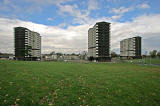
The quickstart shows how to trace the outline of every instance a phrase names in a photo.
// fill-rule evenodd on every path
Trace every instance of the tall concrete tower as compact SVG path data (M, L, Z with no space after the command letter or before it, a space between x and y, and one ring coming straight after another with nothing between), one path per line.
M32 31L26 28L22 27L16 27L14 28L15 48L15 58L18 60L36 60L41 58L41 37L39 33L35 32Z
M105 61L109 61L111 60L110 49L110 23L106 22L99 22L95 24L94 27L89 29L88 32L88 57L90 60Z
M120 57L123 58L142 58L141 55L141 38L142 37L138 36L136 37L125 39L121 41L120 42Z

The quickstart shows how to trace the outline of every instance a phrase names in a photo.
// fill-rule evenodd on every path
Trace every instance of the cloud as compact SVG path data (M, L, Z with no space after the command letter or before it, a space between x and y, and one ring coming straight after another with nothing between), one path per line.
M116 20L121 18L123 16L121 15L115 15L111 17L112 20Z
M103 21L107 21L111 23L111 50L115 50L118 51L119 49L119 44L121 40L127 38L137 36L142 36L143 41L142 45L143 51L150 50L153 48L158 49L160 49L160 42L159 44L158 40L160 37L160 24L159 20L160 18L160 14L151 14L149 15L144 15L134 18L132 21L128 22L117 22L112 20L112 19L105 17L95 19L91 19L85 24L74 26L69 26L65 29L61 28L61 26L49 26L21 20L4 18L0 18L0 52L14 52L14 39L13 28L18 26L22 26L28 28L37 32L41 34L42 38L42 53L48 53L52 51L61 52L68 52L72 53L73 52L77 52L85 50L87 50L88 38L88 29L93 26L96 22Z
M1 27L0 34L0 43L1 41L0 48L0 52L4 52L13 53L14 51L14 36L13 32L14 32L13 28L15 27L22 26L35 31L41 34L42 38L42 53L48 53L54 50L56 50L56 52L68 52L68 50L61 48L71 48L69 51L71 52L78 51L82 51L87 49L87 31L89 27L88 25L70 26L66 29L63 29L59 27L53 26L48 26L25 21L18 20L16 19L12 19L0 18L0 29ZM7 28L6 26L7 24Z
M30 3L31 3L30 8L26 7L29 8L26 10L32 10L29 12L37 12L37 10L40 11L42 11L44 7L49 6L58 6L64 3L69 2L74 0L23 0L23 2Z
M122 6L123 7L117 8L113 8L109 10L109 13L119 14L122 15L125 13L132 11L135 9L133 6L127 8ZM137 8L146 9L150 8L150 6L146 3L144 3L136 6Z
M76 23L81 24L85 24L89 19L89 17L88 17L90 13L90 11L86 10L80 10L76 4L72 5L59 5L59 9L58 13L61 15L64 15L65 13L69 14L69 15L74 17L73 21L74 25Z
M94 10L99 9L97 0L88 0L88 8L83 10L84 9L81 9L77 6L79 5L74 4L70 5L67 4L63 5L65 4L60 4L58 5L59 9L58 13L63 16L64 16L64 14L68 13L69 15L74 17L73 22L73 24L83 24L87 23L90 19L90 18L89 16L91 11Z
M100 8L98 8L98 4L97 0L88 0L88 10L95 10Z
M150 8L149 4L145 3L138 5L137 7L142 9L146 9Z
M16 13L20 11L21 10L19 6L18 6L13 3L11 3L13 2L9 0L5 0L1 2L0 5L0 11L9 12Z
M66 23L62 23L58 25L58 27L62 27L62 28L66 26Z
M64 13L68 13L73 16L76 15L80 14L80 10L79 10L77 5L76 4L74 5L59 5L59 11L61 14Z
M47 4L51 5L54 4L58 5L62 3L73 1L74 0L24 0L22 1L29 2L36 4L43 5L49 5ZM21 1L22 0L20 0L20 1Z
M132 7L127 8L122 6L123 7L118 8L114 8L110 9L109 13L110 11L110 13L119 14L123 14L133 10L135 9Z
M129 22L122 23L116 22L114 22L110 25L112 25L111 30L112 35L111 33L112 47L113 47L118 49L119 47L119 42L123 39L136 36L141 36L143 40L142 45L143 43L142 48L143 52L145 50L150 50L151 48L155 48L160 49L160 43L154 42L154 39L152 39L149 38L152 38L154 35L154 38L159 38L160 36L160 22L158 22L159 17L160 19L160 14L151 14L149 15L144 15L134 18L133 21ZM146 39L149 39L151 40L150 41L148 40ZM151 44L152 42L152 46ZM149 45L151 46L148 46Z
M160 33L147 33L146 35L149 37L145 38L144 37L142 44L143 42L143 52L147 51L158 50L160 51L160 45L159 40L160 42L160 37L157 36L160 36ZM154 44L153 42L154 40Z
M18 13L21 14L23 13L28 14L32 14L36 12L36 13L38 12L42 12L44 7L49 6L57 6L64 3L72 1L73 0L2 0L2 2L0 1L1 2L0 5L0 11L4 12L8 11L6 12L10 12L10 14L14 14L13 15ZM24 5L19 5L22 4Z
M46 19L49 21L53 21L53 18L48 17L50 18Z

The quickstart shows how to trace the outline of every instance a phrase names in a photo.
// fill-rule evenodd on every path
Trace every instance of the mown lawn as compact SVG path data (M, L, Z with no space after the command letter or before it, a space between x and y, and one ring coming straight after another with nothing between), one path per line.
M152 59L147 58L147 59L142 60L145 62L143 63L152 64L159 64L160 66L160 59L154 59L150 58Z
M39 62L7 61L2 61L1 59L0 64L0 106L11 105L27 106L52 105L62 105L67 106L74 105L72 106L83 105L95 106L98 105L102 106L111 105L116 105L120 106L129 105L160 105L160 67L146 66L142 66L133 64L125 63L117 63L115 64L111 63L101 64L91 63L87 64L79 63L52 62Z
M131 62L139 64L149 64L156 65L160 65L160 59L159 58L155 59L157 58L146 58L142 59L138 59L130 60L126 60L127 62Z

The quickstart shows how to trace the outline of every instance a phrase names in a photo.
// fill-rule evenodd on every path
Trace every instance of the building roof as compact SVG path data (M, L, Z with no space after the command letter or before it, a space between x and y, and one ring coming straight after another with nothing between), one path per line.
M136 37L132 37L121 40L122 41L129 39L136 38L143 38L139 36L134 36Z
M104 23L111 24L111 23L103 21L101 22L97 22L96 24Z
M18 28L30 30L24 27L18 26L20 27L15 27L13 28Z
M18 28L25 29L31 31L30 29L24 27L18 26L20 27L14 27L15 29ZM31 32L36 33L41 37L39 33L34 31L33 31Z

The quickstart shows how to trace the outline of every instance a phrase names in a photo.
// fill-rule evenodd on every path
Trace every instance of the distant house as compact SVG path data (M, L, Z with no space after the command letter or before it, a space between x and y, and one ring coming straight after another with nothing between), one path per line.
M80 60L80 56L78 55L66 54L68 55L63 55L64 60Z
M43 54L42 57L43 60L51 60L49 61L53 60L57 60L58 59L57 54Z
M14 59L14 55L12 54L4 53L0 53L0 59L11 59L9 60Z
M14 58L14 55L12 54L10 54L8 59L11 60L15 59Z
M82 59L82 57L81 55L71 54L60 54L56 53L54 54L43 54L42 57L43 60L52 61L61 61L74 60L78 60ZM87 55L86 55L84 56L83 57L85 59L87 59Z

